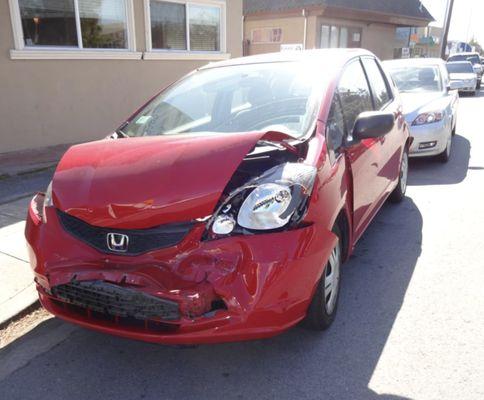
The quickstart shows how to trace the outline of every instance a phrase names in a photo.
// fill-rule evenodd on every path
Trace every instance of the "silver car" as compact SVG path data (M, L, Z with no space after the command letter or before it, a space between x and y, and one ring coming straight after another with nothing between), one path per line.
M481 81L484 73L484 69L481 63L479 53L473 52L469 52L465 53L459 53L451 55L447 60L448 62L469 61L473 66L474 71L476 72L478 81L477 85L477 89L480 89L481 85Z
M463 61L459 62L447 62L447 68L451 82L456 82L460 86L459 91L465 93L470 93L474 95L477 93L478 79L477 75L473 68L472 64L468 61Z
M410 157L417 157L438 156L442 162L446 162L450 159L452 144L452 137L455 133L459 98L457 90L461 87L461 83L450 81L445 62L440 59L404 59L384 62L384 66L392 77L401 94L405 117L410 129L411 135L414 139L410 149Z

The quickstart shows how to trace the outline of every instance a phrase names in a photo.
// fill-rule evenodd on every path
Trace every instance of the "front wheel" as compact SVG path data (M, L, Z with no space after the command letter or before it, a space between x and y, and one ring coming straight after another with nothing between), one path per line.
M328 329L333 322L336 314L340 285L340 270L342 262L341 239L341 235L339 230L336 226L333 231L338 237L338 242L332 251L324 270L323 275L318 284L317 289L310 304L305 321L305 326L310 329L320 331Z
M390 196L390 201L393 203L400 203L405 197L406 190L407 186L408 174L408 168L409 164L408 151L406 148L403 153L401 164L400 166L399 179L397 186L394 190Z
M448 140L446 147L446 149L442 153L437 156L439 161L443 163L447 163L449 160L451 155L452 141L452 135L451 135Z

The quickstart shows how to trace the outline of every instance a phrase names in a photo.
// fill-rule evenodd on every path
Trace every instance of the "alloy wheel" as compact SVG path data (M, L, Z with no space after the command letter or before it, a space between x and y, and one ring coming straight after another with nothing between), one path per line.
M408 177L408 155L406 151L405 151L403 155L402 160L400 174L400 189L403 194L406 192L407 183Z
M330 315L334 312L338 296L340 276L341 256L340 244L338 242L331 254L327 265L325 270L324 287L324 304L327 314Z
M447 158L450 158L452 143L452 136L450 136L450 138L448 140L446 150L446 154Z

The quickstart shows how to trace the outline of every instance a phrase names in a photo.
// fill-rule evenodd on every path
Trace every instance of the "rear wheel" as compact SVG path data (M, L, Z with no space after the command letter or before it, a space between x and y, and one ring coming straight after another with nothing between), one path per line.
M308 310L305 322L305 326L313 330L323 331L330 327L334 319L336 314L339 295L340 283L340 271L342 260L341 237L340 230L336 227L332 230L338 237L338 241L332 251L324 270L323 274Z
M399 180L397 186L392 193L389 198L392 203L400 203L405 197L406 190L407 186L408 174L408 168L409 164L408 151L409 150L405 149L403 154L401 163L400 167Z

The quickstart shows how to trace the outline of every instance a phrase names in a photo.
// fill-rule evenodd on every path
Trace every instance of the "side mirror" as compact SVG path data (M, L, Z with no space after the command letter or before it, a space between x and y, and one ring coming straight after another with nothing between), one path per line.
M394 128L395 122L395 117L393 113L385 112L363 112L358 117L355 123L353 134L353 139L358 141L359 140L370 138L377 138L382 137L389 133Z
M458 90L463 88L464 86L464 82L460 80L454 80L449 82L448 90Z

